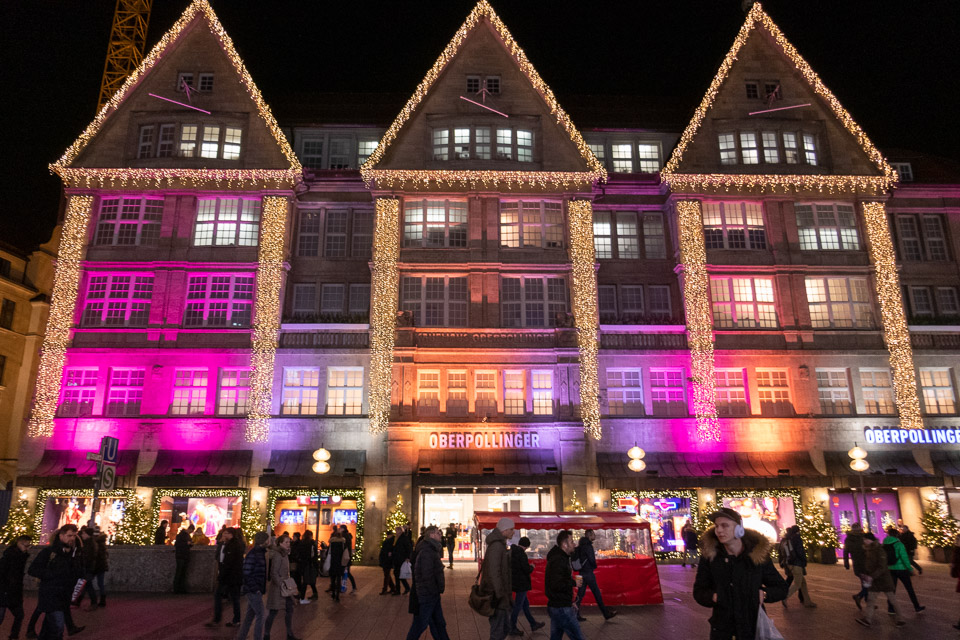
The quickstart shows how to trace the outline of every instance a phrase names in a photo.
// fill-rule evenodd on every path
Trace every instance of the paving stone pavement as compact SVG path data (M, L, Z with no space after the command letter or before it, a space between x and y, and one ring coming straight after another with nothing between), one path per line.
M854 622L857 613L851 598L858 581L839 564L832 566L812 565L807 578L818 609L803 609L794 597L786 610L779 603L768 607L771 618L787 640L910 639L935 640L960 638L960 633L951 628L960 616L960 597L945 565L924 564L924 575L913 578L918 597L927 610L921 614L907 613L908 626L897 630L888 616L879 615L873 629L864 629ZM119 640L227 640L236 636L236 630L225 627L210 629L203 624L211 619L212 595L132 594L108 594L108 607L94 611L74 610L75 623L87 626L85 631L73 638ZM375 567L354 567L359 591L343 595L338 605L325 596L308 605L297 605L294 614L295 634L303 640L403 640L412 618L407 612L407 597L378 596L383 574ZM587 640L623 640L646 639L679 640L709 638L708 611L695 603L690 595L696 570L675 565L659 566L664 598L664 605L620 608L618 617L605 623L594 607L586 608L583 629ZM474 564L463 563L447 573L447 588L442 601L451 640L486 640L489 636L488 621L471 612L466 599L476 571ZM281 614L275 622L271 638L284 640L285 630ZM548 640L550 627L526 636L535 640ZM912 609L901 586L897 594L906 611ZM0 637L5 637L11 623L9 613L0 628ZM534 608L534 617L548 622L545 608ZM30 593L25 606L28 617L36 602ZM429 630L421 637L430 638Z

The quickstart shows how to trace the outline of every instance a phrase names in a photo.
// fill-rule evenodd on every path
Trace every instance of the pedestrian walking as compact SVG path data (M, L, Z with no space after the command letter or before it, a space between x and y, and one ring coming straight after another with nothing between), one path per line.
M412 590L408 609L414 616L412 623L405 640L418 640L421 634L429 627L433 640L449 640L441 604L441 596L445 589L443 554L443 536L437 526L426 527L424 535L418 543L411 557L413 567Z
M919 546L916 536L907 525L901 525L899 537L904 546L908 556L910 565L916 570L918 575L922 575L923 571L922 567L915 561L915 556Z
M175 554L175 566L174 589L174 594L183 594L187 593L187 573L190 557L190 549L192 545L192 534L196 527L191 523L187 529L181 528L178 532L174 542Z
M544 589L547 600L547 610L551 623L550 640L561 640L565 633L571 640L585 640L578 619L578 611L574 603L573 592L578 583L573 577L571 557L576 548L571 530L561 530L557 536L556 545L548 554L545 572Z
M33 560L28 571L30 575L40 580L38 595L38 612L45 615L39 636L44 640L61 640L65 627L71 635L81 632L84 627L74 625L69 612L74 587L83 574L83 564L80 550L77 546L78 528L73 524L66 524L55 533L50 544L42 549ZM33 628L32 623L28 631L28 638Z
M13 621L9 638L19 638L22 624L24 619L23 598L23 583L31 542L31 536L21 535L11 544L7 548L0 559L0 624L2 624L8 609L13 616Z
M345 540L345 547L349 553L349 558L345 568L345 573L351 584L351 591L350 593L355 595L357 590L356 582L351 570L354 550L353 543L353 537L346 525L341 525L341 535Z
M378 561L383 573L383 582L381 591L379 595L385 595L394 591L395 587L392 575L393 565L392 557L396 536L395 531L388 531L386 537L381 543Z
M579 542L575 557L580 561L579 575L583 578L578 588L577 598L578 620L583 621L587 620L583 617L581 604L586 592L588 586L605 620L609 619L617 615L617 611L605 607L595 574L597 564L595 550L592 544L596 538L596 532L592 530L586 530Z
M457 533L457 528L454 523L451 522L445 532L445 546L448 552L449 560L449 568L453 570L453 561L456 543Z
M952 551L951 576L957 578L957 583L956 592L960 595L960 536L959 534L954 543L954 546ZM953 625L953 628L960 630L960 620L958 620L957 624Z
M868 592L863 616L855 620L864 627L872 627L876 606L876 602L880 594L886 595L888 606L894 613L894 621L897 628L906 625L895 597L895 582L888 564L886 553L882 546L872 532L864 534L865 571L866 576L864 580L868 587Z
M788 528L780 546L781 552L781 563L793 579L790 585L784 603L792 595L799 591L802 604L806 608L816 608L817 606L810 597L806 580L806 569L808 561L804 545L800 532L799 526L795 525Z
M346 546L346 541L338 527L334 528L329 543L330 581L330 591L333 602L340 602L340 597L342 580L346 565L349 561L349 551Z
M395 587L392 595L401 595L401 584L403 588L402 594L405 595L409 593L410 587L406 578L401 578L401 571L404 562L408 561L412 553L412 542L409 530L403 527L398 527L396 530L396 539L393 551L393 568L395 580Z
M277 541L269 556L269 582L267 588L267 608L269 612L265 623L263 639L269 640L273 623L279 611L284 609L284 617L286 632L286 640L298 640L293 631L293 614L295 599L299 589L291 578L290 563L290 554L292 546L292 539L284 533Z
M225 625L231 627L239 625L241 621L240 590L243 580L244 544L239 530L235 528L227 528L222 531L218 537L219 543L217 553L218 572L217 579L217 584L214 596L214 619L206 625L212 627L220 624L222 617L223 600L226 596L231 601L233 610L233 619Z
M107 535L103 533L98 533L95 537L97 544L97 552L95 572L95 577L97 584L97 590L99 594L99 600L98 607L102 608L106 608L105 585L105 574L109 569L109 555L107 549Z
M254 629L254 640L263 640L265 616L263 596L266 591L267 572L266 559L266 545L270 536L264 531L255 533L253 546L247 553L242 564L242 591L246 598L248 606L236 640L246 640L252 625Z
M523 632L516 626L521 610L530 624L531 631L535 631L545 626L545 622L539 622L532 615L527 594L532 588L531 576L533 568L526 555L526 551L530 546L530 539L525 536L520 538L518 544L510 546L511 585L515 595L510 620L510 636L522 636Z
M318 571L317 556L317 547L311 531L307 530L303 535L296 548L297 554L295 558L300 576L299 596L301 604L309 604L311 600L306 597L307 588L312 589L313 594L311 599L318 599L318 594L316 584Z
M694 599L702 606L711 608L713 612L709 620L711 627L711 640L754 640L756 629L761 603L778 602L786 597L787 589L786 582L774 566L770 557L772 545L763 534L744 528L740 514L730 508L722 508L708 517L713 524L700 538L700 558L693 590Z
M94 533L92 529L87 526L80 527L80 547L83 569L83 578L85 581L85 585L78 602L78 605L82 604L84 598L89 596L91 602L89 610L94 610L97 606L98 601L96 591L94 586L96 571L97 544L94 538Z
M902 582L914 608L915 612L919 613L925 610L925 606L921 606L913 588L911 577L912 571L908 554L904 545L899 539L899 532L895 526L891 525L886 530L887 535L882 542L887 559L888 566L894 583L892 592L896 593L897 582ZM888 604L888 613L894 614L894 607Z
M167 534L168 520L162 520L157 528L154 533L154 545L165 545L167 540Z
M696 566L698 538L698 533L689 518L681 529L681 539L684 545L684 553L682 566L686 567L688 558L692 567Z
M489 618L490 628L490 640L504 640L510 630L509 616L512 609L511 596L512 589L511 582L510 556L505 543L512 538L515 528L515 522L507 516L499 519L497 525L486 538L487 547L481 570L481 580L480 585L482 592L493 595L494 614Z
M864 535L860 523L853 523L844 541L843 560L845 569L849 570L851 559L854 575L860 580L861 588L853 597L858 610L862 610L862 604L869 591L866 581L864 539Z

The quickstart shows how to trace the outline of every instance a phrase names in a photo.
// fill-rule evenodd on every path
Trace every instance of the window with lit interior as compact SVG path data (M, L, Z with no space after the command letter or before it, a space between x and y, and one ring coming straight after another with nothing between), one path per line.
M249 327L251 322L254 282L254 275L202 275L198 274L189 276L186 308L184 318L184 327L208 327L241 328Z
M154 275L120 274L92 275L89 279L81 323L84 326L126 326L133 327L148 325L154 282Z
M194 246L249 246L254 247L258 245L261 208L261 200L234 198L206 198L198 200L196 222L194 233Z
M155 245L159 242L164 199L133 197L102 198L97 224L94 244L100 246L148 246Z

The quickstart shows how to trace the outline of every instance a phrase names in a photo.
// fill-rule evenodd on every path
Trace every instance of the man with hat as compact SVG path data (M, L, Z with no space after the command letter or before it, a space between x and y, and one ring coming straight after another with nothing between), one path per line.
M485 538L487 546L481 572L481 589L484 593L493 594L494 613L490 618L490 640L504 640L510 630L510 613L512 608L511 595L512 590L510 558L506 543L514 536L515 524L509 517L502 517L498 522L495 529Z
M708 517L714 524L701 536L701 556L692 595L698 603L714 610L709 620L711 627L710 640L753 640L761 601L768 603L784 600L787 592L786 582L776 569L770 559L771 543L759 532L744 529L740 514L730 508L722 508Z

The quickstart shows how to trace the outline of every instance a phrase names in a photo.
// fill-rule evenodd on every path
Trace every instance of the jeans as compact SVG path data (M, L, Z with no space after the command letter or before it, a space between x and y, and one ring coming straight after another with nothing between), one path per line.
M801 600L805 606L812 606L813 602L809 595L803 567L792 565L787 565L792 575L793 581L788 590L785 600L800 590Z
M248 607L241 627L237 637L241 640L245 640L249 632L251 626L254 625L254 618L256 621L254 628L254 640L262 640L264 631L264 611L263 594L258 591L254 593L247 593L246 598L248 603Z
M0 625L5 617L6 610L9 609L13 616L13 624L10 631L10 638L19 638L21 627L25 616L22 602L9 604L5 607L0 607Z
M179 594L183 594L187 593L187 571L189 560L188 558L177 558L175 562L174 593Z
M222 599L224 595L230 598L233 608L233 622L238 624L241 620L241 611L238 586L221 583L218 583L215 593L214 608L214 622L220 622L222 617Z
M405 640L418 640L425 629L429 627L433 640L451 640L446 630L446 625L442 610L440 597L433 599L419 600L419 611L414 618Z
M908 595L915 610L920 610L920 605L912 585L911 572L906 570L891 570L890 573L894 580L894 593L896 593L897 580L903 583ZM888 612L892 612L894 610L888 605Z
M497 608L494 613L489 619L490 627L490 640L504 640L510 631L509 624L509 619L510 613L508 610Z
M515 595L514 605L511 613L510 626L511 630L517 629L517 623L521 609L532 627L537 622L532 615L530 608L527 591L517 591Z
M97 589L99 593L100 600L100 604L105 605L105 589L104 585L105 579L105 572L101 571L95 575L96 580L97 584Z
M558 608L548 607L547 611L551 622L550 633L549 640L561 640L565 632L571 640L585 640L580 627L577 617L577 610L572 607Z
M63 610L52 611L45 613L39 636L40 640L62 640L63 634L65 627L65 614Z
M605 617L607 614L607 609L604 604L602 598L596 579L595 574L591 572L581 573L582 583L578 590L576 601L578 609L585 595L588 585L594 597L599 609Z
M289 638L294 636L293 629L293 620L294 600L291 596L285 598L285 613L284 618L287 637ZM278 609L271 609L267 616L264 628L264 636L269 635L274 621L279 611Z
M453 564L455 548L455 545L448 545L447 547L449 558L449 563L452 567Z
M868 622L872 624L876 607L876 602L879 598L880 592L870 591L868 593L866 602L864 605L864 619ZM895 613L895 619L900 622L903 618L900 609L896 602L895 592L883 592L887 599L888 610Z

